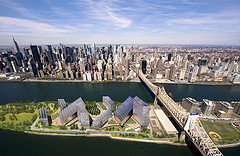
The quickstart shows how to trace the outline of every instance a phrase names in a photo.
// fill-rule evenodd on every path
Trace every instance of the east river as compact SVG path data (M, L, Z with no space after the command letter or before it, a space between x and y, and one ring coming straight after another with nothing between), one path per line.
M24 156L51 155L63 156L70 155L89 155L106 156L115 155L113 156L132 155L140 156L147 155L185 155L193 155L187 147L167 145L163 145L146 143L121 141L98 137L94 138L86 137L70 137L48 136L39 136L4 130L0 130L0 156L13 156L20 155ZM71 102L81 96L83 100L92 101L102 101L102 96L106 95L110 96L113 100L122 102L129 96L138 96L146 102L153 102L153 99L141 83L86 83L64 82L50 82L0 82L0 106L11 102L20 101L44 101L48 100L55 101L59 98L64 98L66 101ZM167 92L171 92L175 101L180 101L185 97L191 97L201 101L204 97L211 100L240 101L240 85L228 86L192 85L163 84ZM240 147L235 148L220 149L224 155L234 156L235 155L239 155Z

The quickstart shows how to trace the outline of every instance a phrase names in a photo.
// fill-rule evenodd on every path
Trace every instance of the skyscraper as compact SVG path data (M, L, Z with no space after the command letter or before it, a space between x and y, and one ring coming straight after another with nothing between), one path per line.
M36 62L40 62L40 56L38 52L38 49L36 45L30 45L31 50L33 57L34 61Z
M50 45L46 45L47 54L49 61L49 62L53 61L53 57L52 46Z
M141 66L143 74L146 74L146 68L147 64L146 60L142 60Z
M170 80L174 80L175 79L176 69L175 65L172 65L170 71Z
M17 43L13 37L13 44L14 52L16 53L20 53L19 47Z

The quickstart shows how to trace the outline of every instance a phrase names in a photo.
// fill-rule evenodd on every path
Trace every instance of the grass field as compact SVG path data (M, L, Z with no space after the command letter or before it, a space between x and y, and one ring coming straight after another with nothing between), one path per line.
M107 110L106 106L101 102L98 102L98 103L103 110Z
M46 127L47 128L53 130L58 130L58 127L56 126L51 126L53 125Z
M230 124L228 123L217 122L205 121L201 121L202 124L208 134L210 133L208 132L214 132L220 135L222 139L215 143L222 144L228 144L235 143L240 141L240 132L236 130L237 129Z
M53 120L57 118L58 116L59 118L59 113L54 113L56 114L51 115L51 119Z
M130 119L125 123L128 124L136 124L136 123L132 118L128 118Z
M26 121L27 120L31 121L32 117L36 114L38 117L39 113L39 109L38 109L33 113L25 113L15 114L18 120L11 120L10 121L9 116L13 114L9 114L11 113L5 115L6 119L6 120L2 122L10 122L8 123L14 122L12 123L16 124L20 122Z
M110 124L116 124L116 122L112 119L107 123Z

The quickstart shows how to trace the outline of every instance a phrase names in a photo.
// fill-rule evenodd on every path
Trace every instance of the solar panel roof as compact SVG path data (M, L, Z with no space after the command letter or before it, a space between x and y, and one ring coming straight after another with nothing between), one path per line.
M124 118L132 111L133 107L133 99L130 95L122 104L115 112L114 114L121 120L119 121L123 121Z

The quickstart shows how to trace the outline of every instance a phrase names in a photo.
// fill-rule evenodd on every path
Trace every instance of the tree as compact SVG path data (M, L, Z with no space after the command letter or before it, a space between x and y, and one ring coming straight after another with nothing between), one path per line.
M35 114L34 114L31 120L33 122L37 119L37 115Z

